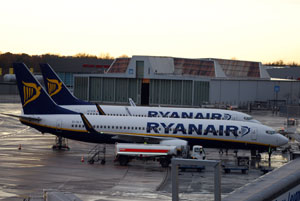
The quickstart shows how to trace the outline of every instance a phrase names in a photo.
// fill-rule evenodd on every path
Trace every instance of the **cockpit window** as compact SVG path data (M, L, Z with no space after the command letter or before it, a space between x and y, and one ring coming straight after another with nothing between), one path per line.
M254 118L251 116L247 116L243 118L246 120L252 120Z
M266 133L269 134L275 134L276 132L272 130L267 130Z

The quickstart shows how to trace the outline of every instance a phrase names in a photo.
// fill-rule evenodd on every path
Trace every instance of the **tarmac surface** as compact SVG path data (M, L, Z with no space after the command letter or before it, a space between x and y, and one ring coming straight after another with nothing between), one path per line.
M87 164L87 155L89 151L96 144L85 143L69 140L68 143L71 149L68 151L52 151L52 145L54 144L55 136L48 134L42 134L33 129L21 124L16 118L0 116L0 200L18 201L28 197L41 197L44 189L52 189L65 192L69 192L74 194L83 200L87 201L122 200L140 201L165 200L171 200L171 186L170 169L160 167L159 163L152 161L148 162L138 161L133 161L126 167L120 165L114 161L114 145L106 145L106 164L102 166L99 162L93 165ZM180 200L213 200L213 174L213 170L207 168L199 173L195 171L184 172L180 172L179 183ZM239 172L233 172L229 174L222 173L221 183L222 197L236 189L261 176L262 172L257 167L259 165L268 166L268 154L261 154L262 158L260 164L256 164L249 170L248 174L242 174ZM283 127L283 123L286 119L265 111L252 113L255 118L265 124L277 129ZM222 160L222 162L232 164L236 163L236 158L233 150L229 150L228 154L219 154L219 149L206 149L207 159L216 160ZM289 154L282 154L280 150L272 154L271 167L277 168L289 161ZM0 113L20 114L21 108L21 104L8 104L0 103ZM250 156L250 151L239 151L237 156ZM288 144L294 149L299 150L299 144L293 141ZM85 161L81 162L82 156Z

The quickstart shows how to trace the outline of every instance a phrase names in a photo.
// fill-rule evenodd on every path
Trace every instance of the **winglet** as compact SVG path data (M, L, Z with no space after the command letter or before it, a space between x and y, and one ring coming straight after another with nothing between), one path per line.
M83 113L80 113L80 115L87 131L90 133L97 133L97 131L96 131L88 120Z
M99 113L99 115L106 115L102 108L101 109L100 105L98 105L97 103L95 104L97 109Z
M129 98L129 102L131 106L136 107L136 105L132 98Z

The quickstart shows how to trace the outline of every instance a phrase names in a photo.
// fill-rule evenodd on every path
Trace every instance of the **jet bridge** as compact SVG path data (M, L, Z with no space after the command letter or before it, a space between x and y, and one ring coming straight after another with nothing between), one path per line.
M245 201L243 200L252 201L275 200L279 201L288 200L300 200L300 173L299 169L300 165L300 158L296 158L296 159L277 169L265 175L260 177L254 181L234 191L222 200L225 201Z

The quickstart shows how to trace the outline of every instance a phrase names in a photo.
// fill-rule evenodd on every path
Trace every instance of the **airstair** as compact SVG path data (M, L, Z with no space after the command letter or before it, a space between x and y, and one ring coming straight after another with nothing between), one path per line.
M69 146L68 145L68 141L67 139L60 136L56 136L55 143L52 147L53 150L70 150Z
M99 144L95 146L89 151L88 156L88 162L91 164L95 164L93 163L101 161L99 162L103 165L104 165L106 161L106 156L105 158L106 150L106 144L102 145L104 144Z

